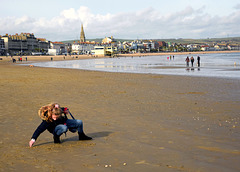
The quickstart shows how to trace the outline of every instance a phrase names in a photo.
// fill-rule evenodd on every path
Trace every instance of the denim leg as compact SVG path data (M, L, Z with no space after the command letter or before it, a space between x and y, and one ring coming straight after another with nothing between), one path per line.
M54 132L55 135L60 136L64 133L67 132L68 128L66 125L60 124L56 126Z
M78 131L79 133L83 133L83 124L82 120L70 119L69 118L66 122L67 126L71 132L75 132Z

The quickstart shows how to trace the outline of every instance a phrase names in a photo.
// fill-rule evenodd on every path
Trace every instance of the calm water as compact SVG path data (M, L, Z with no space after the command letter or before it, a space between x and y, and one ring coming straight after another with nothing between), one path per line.
M159 56L132 57L128 57L99 59L74 60L66 61L57 61L43 62L33 63L33 65L41 67L66 68L89 70L99 71L112 72L137 73L161 74L174 75L197 76L214 77L233 78L240 79L240 53L228 53L224 54L200 54L201 62L201 66L199 69L197 66L197 55L193 55L194 59L195 57L194 67L186 67L186 63L185 60L187 55L175 55L174 59L170 60L167 55ZM189 58L192 56L188 54ZM191 62L189 65L191 66Z

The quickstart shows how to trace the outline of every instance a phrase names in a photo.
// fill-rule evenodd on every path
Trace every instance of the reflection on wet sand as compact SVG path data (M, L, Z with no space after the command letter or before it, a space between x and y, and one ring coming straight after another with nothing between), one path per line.
M92 59L73 61L56 62L36 63L32 65L39 66L49 67L66 68L74 68L88 70L93 70L109 72L139 73L163 74L172 75L202 76L209 77L214 77L233 78L240 79L240 65L232 61L238 61L238 55L232 54L227 54L232 57L230 58L223 54L206 54L201 56L201 69L197 64L193 64L193 67L186 67L185 60L185 55L175 56L174 60L168 60L163 56L149 56L140 58L138 57L113 58L99 59ZM192 72L197 71L199 72Z

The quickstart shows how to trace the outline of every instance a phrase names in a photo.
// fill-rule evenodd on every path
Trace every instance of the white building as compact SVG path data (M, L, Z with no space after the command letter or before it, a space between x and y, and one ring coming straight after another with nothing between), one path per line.
M97 56L115 56L117 53L117 48L112 46L105 46L107 47L103 46L96 46L95 45L94 50L91 51L92 55Z
M77 43L73 43L75 44L72 44L72 52L78 54L90 54L93 49L94 51L94 45L96 44L88 43L81 44Z
M48 55L57 56L55 55L59 54L59 50L57 53L57 49L48 49Z
M116 41L113 37L113 36L109 37L105 37L102 41L102 44L111 44L113 46L117 46L117 42Z
M50 49L56 49L56 55L60 55L65 53L66 52L65 48L65 44L61 42L51 42L50 45ZM49 50L52 51L54 50Z

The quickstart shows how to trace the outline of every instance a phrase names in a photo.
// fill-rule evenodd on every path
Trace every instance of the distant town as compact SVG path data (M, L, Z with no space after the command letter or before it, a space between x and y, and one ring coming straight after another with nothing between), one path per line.
M232 38L196 40L192 39L188 40L184 39L160 40L139 40L141 39L133 40L116 40L113 36L104 38L98 41L94 40L90 41L86 40L83 25L81 27L80 38L79 40L56 42L49 41L44 38L36 38L33 33L24 33L12 35L6 34L2 36L0 34L0 56L11 56L34 55L71 55L90 54L97 57L100 56L108 56L113 57L119 54L135 53L168 52L182 52L205 51L223 51L240 50L240 37Z

